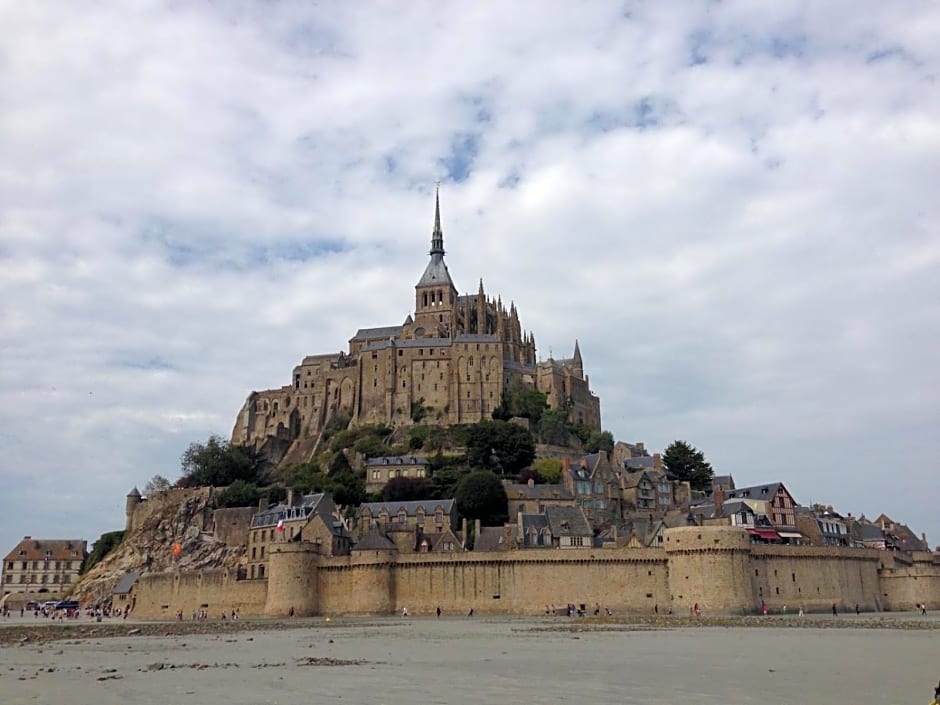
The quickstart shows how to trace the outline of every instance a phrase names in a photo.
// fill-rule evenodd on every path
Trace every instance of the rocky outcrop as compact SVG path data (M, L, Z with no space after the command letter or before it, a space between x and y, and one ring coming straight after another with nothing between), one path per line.
M112 590L122 576L132 571L142 574L171 570L191 571L204 569L236 566L244 553L245 547L232 547L212 534L212 513L216 506L216 490L212 488L174 489L153 495L136 507L132 531L125 536L123 542L83 576L72 592L72 597L84 605L110 601ZM174 552L175 545L179 545L178 556Z

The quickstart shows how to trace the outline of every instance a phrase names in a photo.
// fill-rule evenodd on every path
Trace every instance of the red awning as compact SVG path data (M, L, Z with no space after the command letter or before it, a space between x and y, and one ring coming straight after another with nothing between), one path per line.
M748 533L752 535L757 536L762 539L767 540L780 540L781 536L775 531L770 530L766 530L748 529Z

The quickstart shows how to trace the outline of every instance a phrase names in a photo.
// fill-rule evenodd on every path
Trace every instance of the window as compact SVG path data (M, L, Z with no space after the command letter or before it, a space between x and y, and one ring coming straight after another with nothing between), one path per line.
M583 537L575 536L570 538L570 545L579 547L583 546Z
M261 546L259 555L260 559L264 560L264 555L265 547L263 546Z

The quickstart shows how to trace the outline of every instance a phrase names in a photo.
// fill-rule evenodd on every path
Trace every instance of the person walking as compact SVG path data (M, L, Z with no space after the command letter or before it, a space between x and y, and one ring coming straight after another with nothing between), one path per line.
M440 606L437 606L436 611L436 615L438 619L440 618L442 611Z
M835 603L833 603L832 606L832 615L837 616L838 614L837 607Z

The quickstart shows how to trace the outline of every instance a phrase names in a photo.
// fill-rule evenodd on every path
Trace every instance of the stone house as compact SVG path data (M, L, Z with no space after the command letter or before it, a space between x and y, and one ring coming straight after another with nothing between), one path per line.
M80 539L34 539L30 536L26 536L3 558L1 582L3 594L12 593L49 593L56 594L67 591L78 580L82 564L87 554L87 541Z
M508 504L508 516L513 517L520 513L527 514L540 514L549 506L577 506L573 495L564 484L535 484L531 478L527 483L504 483Z
M798 507L796 511L796 522L798 531L814 546L836 546L847 547L855 545L844 519L830 507L815 507Z
M303 540L303 531L319 515L326 526L333 527L334 521L341 521L337 514L335 503L329 493L315 493L303 495L288 488L287 498L284 503L268 504L263 499L259 504L258 510L251 519L246 566L246 575L249 579L266 578L266 564L271 545L277 542L298 541ZM344 542L337 536L336 540L330 539L329 546L331 551L342 546ZM311 538L325 543L326 535L314 530Z
M429 467L427 459L422 456L380 456L367 459L366 476L366 491L373 493L380 493L389 480L401 477L423 479L429 477Z
M418 529L421 534L430 535L442 533L447 529L454 531L457 527L457 517L455 501L451 498L442 500L423 500L365 503L358 508L355 515L354 538L358 541L369 529L376 528L385 533L404 530L414 533Z
M594 533L584 511L578 506L547 506L544 513L536 514L518 513L515 531L516 544L520 548L554 548L561 549L593 547Z
M758 515L762 514L766 516L784 543L800 543L803 537L796 528L796 510L797 504L785 486L781 481L767 484L733 489L725 493L727 499L737 499L749 505Z
M606 453L601 452L583 456L577 465L572 466L567 459L563 459L562 481L574 497L576 505L582 509L593 527L604 527L619 521L622 516L620 481L610 463Z
M641 513L654 511L658 509L657 500L658 478L644 470L625 473L622 477L620 482L624 512L637 512Z

